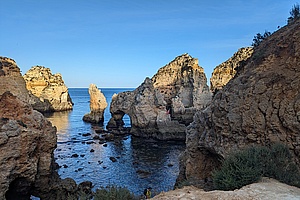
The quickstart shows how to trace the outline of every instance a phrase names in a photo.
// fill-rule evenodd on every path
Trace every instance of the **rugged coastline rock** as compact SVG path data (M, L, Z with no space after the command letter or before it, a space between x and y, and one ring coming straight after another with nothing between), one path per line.
M249 58L252 56L253 52L253 47L243 47L245 48L240 48L233 56L226 61L217 66L214 70L210 79L210 90L215 93L216 91L221 89L233 78L236 73L236 68L239 66Z
M89 88L90 102L90 113L85 114L83 118L84 121L94 123L103 123L104 121L104 111L108 104L107 105L106 99L104 95L101 91L100 88L99 90L95 84L90 84Z
M268 145L278 142L286 144L289 148L297 165L300 166L300 65L300 19L294 23L280 29L267 38L255 49L252 57L245 63L238 67L236 76L227 83L223 89L218 91L215 95L211 103L206 109L195 114L193 123L187 129L186 150L181 162L179 181L186 179L205 179L211 176L211 171L219 166L219 158L225 158L230 152L238 150L251 145Z
M40 101L40 99L30 93L26 88L26 84L23 77L22 76L19 68L14 60L10 58L0 56L0 96L7 91L9 91L23 101L24 101L30 104L34 109L39 111L42 112L47 112L50 108L50 103L48 102L44 102Z
M131 120L131 134L142 137L150 137L162 140L167 140L171 139L178 140L185 140L185 128L193 121L193 116L196 110L204 108L209 104L212 95L206 83L206 77L203 68L198 65L198 60L186 54L177 57L171 62L165 66L159 69L157 73L151 78L146 78L144 82L137 88L133 91L123 92L113 96L110 107L110 111L112 116L107 127L110 128L119 128L124 124L122 119L125 114L129 115Z
M52 74L50 69L42 66L35 66L26 72L23 77L26 83L26 87L31 93L37 97L43 102L50 102L50 111L60 111L71 110L73 106L72 101L68 92L68 89L63 80L61 74L57 73L58 74Z
M52 172L52 166L53 152L56 147L56 130L49 121L44 118L42 114L37 111L33 110L31 106L26 103L21 101L15 96L9 92L5 92L0 99L0 133L1 137L0 142L0 147L1 151L0 158L0 182L0 199L5 199L5 195L29 195L29 190L35 186L33 185L46 176L50 176ZM42 187L42 185L36 185L36 187Z

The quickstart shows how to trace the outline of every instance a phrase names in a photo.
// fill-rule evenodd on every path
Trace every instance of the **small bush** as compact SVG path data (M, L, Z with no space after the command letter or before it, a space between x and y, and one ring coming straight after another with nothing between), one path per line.
M258 33L257 33L255 37L254 35L253 43L251 45L254 47L260 46L258 45L264 40L271 35L271 32L267 31L266 30L264 34Z
M300 173L298 168L295 163L292 162L291 155L288 148L281 144L275 144L269 148L258 146L253 147L234 153L230 155L223 161L222 166L219 170L213 172L212 176L215 189L226 190L232 190L240 188L243 186L256 182L263 176L265 176L276 179L285 183L288 184L300 187Z
M119 187L115 186L106 186L108 187L104 188L97 189L94 195L94 200L134 200L138 199L137 197L126 188Z
M290 16L291 15L288 19L288 24L289 24L295 21L300 18L300 11L299 4L295 4L292 8L290 12Z

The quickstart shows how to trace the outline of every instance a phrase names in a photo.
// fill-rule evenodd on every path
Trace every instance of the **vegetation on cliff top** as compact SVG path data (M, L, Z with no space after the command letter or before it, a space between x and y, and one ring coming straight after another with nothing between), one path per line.
M292 160L292 156L287 146L285 146L282 144L275 144L270 147L260 146L254 146L231 154L223 161L222 166L219 170L213 172L213 181L215 189L222 190L232 190L240 188L244 186L258 181L263 177L268 177L276 179L284 183L295 186L300 187L300 173L299 169L296 164Z

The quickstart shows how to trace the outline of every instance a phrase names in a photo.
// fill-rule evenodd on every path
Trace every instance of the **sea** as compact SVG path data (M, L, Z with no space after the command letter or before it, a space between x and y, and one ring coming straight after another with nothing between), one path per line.
M147 139L139 138L129 135L124 136L121 140L113 141L102 144L92 138L97 134L94 129L105 128L111 116L109 110L110 104L113 94L125 91L131 91L135 89L131 88L99 88L106 98L108 106L105 110L104 117L104 125L85 123L82 119L85 114L90 112L89 105L89 98L88 88L69 88L69 93L74 104L72 111L57 112L45 115L57 129L57 147L54 152L55 161L58 163L59 167L57 171L61 178L65 178L69 177L75 180L78 184L84 181L92 181L94 189L113 185L126 188L136 195L141 195L145 188L152 187L153 194L172 190L179 172L179 155L184 151L185 147L184 142L172 141L159 141L152 139ZM123 118L126 127L130 127L130 117L126 114ZM111 157L115 158L113 163Z

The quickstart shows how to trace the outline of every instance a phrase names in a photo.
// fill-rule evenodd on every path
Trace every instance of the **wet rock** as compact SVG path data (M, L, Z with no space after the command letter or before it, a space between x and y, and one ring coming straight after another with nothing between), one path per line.
M99 135L96 135L94 136L93 137L94 140L99 140L100 136L99 138Z
M72 158L76 158L80 155L76 154L72 154L71 158L72 156Z
M85 137L87 136L90 136L92 134L88 133L85 133L81 135Z
M105 144L103 144L103 147L107 147L108 146L105 142Z
M113 162L117 162L117 159L114 157L110 157L109 159Z
M68 168L68 165L64 164L63 165L64 168Z
M147 178L151 173L147 171L143 170L140 170L140 169L135 172L142 178Z
M80 157L84 157L86 155L82 154L81 153Z
M91 148L90 152L94 152L96 150L92 149Z

